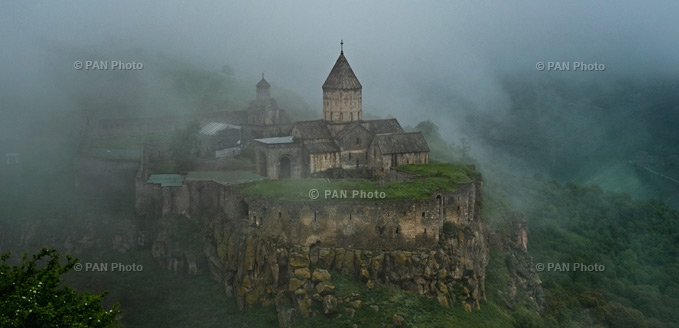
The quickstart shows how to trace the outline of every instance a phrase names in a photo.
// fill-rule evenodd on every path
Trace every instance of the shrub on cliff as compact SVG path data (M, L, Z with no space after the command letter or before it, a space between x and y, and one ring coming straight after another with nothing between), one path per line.
M119 311L117 302L109 311L104 310L101 303L105 294L95 295L87 293L80 294L68 287L61 287L61 276L73 268L78 261L68 256L66 265L61 265L59 261L59 255L56 250L44 249L29 259L25 253L20 266L11 266L6 263L11 253L4 253L1 258L0 271L0 294L3 298L0 302L0 327L105 327L111 325Z

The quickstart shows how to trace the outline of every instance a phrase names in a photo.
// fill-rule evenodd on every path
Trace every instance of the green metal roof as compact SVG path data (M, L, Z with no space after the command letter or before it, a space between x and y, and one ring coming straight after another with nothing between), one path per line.
M154 174L149 176L147 183L159 184L163 187L169 187L182 186L184 178L182 175L176 174Z

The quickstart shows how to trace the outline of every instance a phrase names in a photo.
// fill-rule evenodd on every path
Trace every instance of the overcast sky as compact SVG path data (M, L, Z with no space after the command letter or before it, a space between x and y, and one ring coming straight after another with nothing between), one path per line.
M134 48L148 54L164 53L214 71L227 64L234 68L237 78L255 83L263 71L269 81L301 94L313 108L321 110L321 86L339 54L340 40L345 40L345 54L363 86L364 111L384 116L391 113L409 125L425 117L436 117L447 113L426 108L427 89L445 93L480 110L502 110L507 98L496 79L506 74L554 74L567 79L603 74L619 76L642 76L663 73L675 74L679 65L679 44L677 40L679 3L674 1L636 2L626 1L522 1L511 4L505 1L241 1L89 1L3 1L0 5L0 93L5 99L27 90L48 98L51 93L60 94L53 81L45 78L46 65L62 65L70 68L74 60L89 60L88 49L94 53L109 52L113 58L118 49L127 54ZM597 63L606 65L606 72L536 72L536 63L550 61ZM52 59L54 49L72 49L71 58Z

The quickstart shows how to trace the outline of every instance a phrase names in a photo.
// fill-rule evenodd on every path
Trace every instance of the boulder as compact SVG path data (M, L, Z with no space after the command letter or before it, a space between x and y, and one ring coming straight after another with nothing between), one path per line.
M301 279L309 279L311 276L310 272L308 268L304 267L305 268L300 268L295 270L294 272L295 276Z
M306 281L302 279L298 279L293 277L289 279L289 291L294 291L303 286L305 282Z
M289 258L289 266L297 268L308 267L310 263L310 258L306 255L294 252L291 252Z
M336 313L337 311L337 300L334 296L330 295L326 295L323 299L323 313L327 315Z
M336 287L328 282L322 281L317 284L315 288L318 293L322 295L325 295L333 293Z
M331 279L331 275L327 270L321 269L315 269L312 275L312 281L316 282L325 281L330 281Z

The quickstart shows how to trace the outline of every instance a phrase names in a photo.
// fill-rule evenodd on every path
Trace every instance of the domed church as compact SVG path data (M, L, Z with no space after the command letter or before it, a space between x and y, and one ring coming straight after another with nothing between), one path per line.
M362 86L345 57L342 47L339 57L322 86L323 92L323 120L300 121L293 123L289 134L273 137L254 139L254 143L257 173L272 179L287 178L328 177L369 177L385 174L398 165L428 163L429 157L429 148L421 132L405 132L396 119L362 120ZM263 104L260 110L279 110L267 100L269 84L263 79L257 86L257 104ZM276 111L270 119L275 122L281 115ZM268 117L263 112L257 117Z

